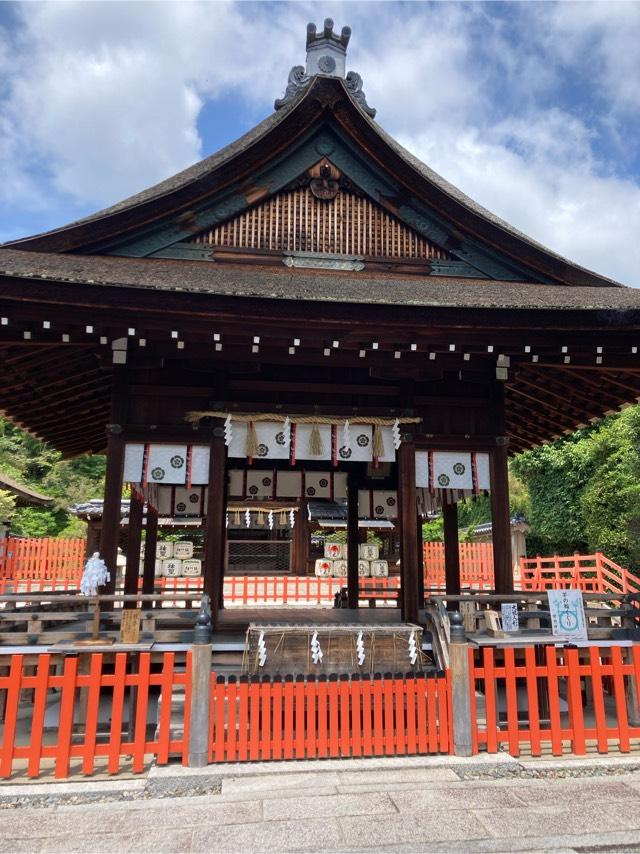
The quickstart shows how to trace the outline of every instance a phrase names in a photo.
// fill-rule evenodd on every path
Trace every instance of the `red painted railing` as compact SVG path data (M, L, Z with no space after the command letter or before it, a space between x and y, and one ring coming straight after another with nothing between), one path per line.
M503 748L516 757L524 749L536 757L549 748L554 756L569 752L578 755L586 754L590 742L601 754L613 748L625 753L631 750L630 740L640 738L640 725L630 723L640 703L640 645L625 649L618 647L558 648L551 646L515 650L511 648L500 650L489 647L469 651L471 690L471 712L474 753L482 748L493 754Z
M388 756L452 752L450 691L448 674L440 677L374 678L312 678L272 677L246 681L211 675L211 699L210 762L343 757Z
M79 584L85 560L85 540L81 538L68 539L60 538L28 538L8 537L0 542L0 580L21 580L52 581L58 584L66 582Z
M163 653L160 671L152 670L150 653L118 653L108 657L100 653L88 653L88 665L80 669L78 656L59 657L44 653L36 657L17 654L6 658L7 675L0 676L0 710L4 710L4 722L0 747L0 777L7 778L16 770L26 767L27 777L36 777L53 766L55 778L66 778L72 771L90 775L97 769L112 774L118 773L124 759L129 760L134 773L140 773L153 757L160 764L166 764L171 756L181 756L185 764L187 755L191 657L187 656L186 672L176 671L173 653ZM171 724L172 700L177 688L185 695L185 728L179 738L172 737ZM55 710L49 709L56 721L45 730L45 715L54 692L58 692ZM155 714L150 714L150 700L154 702L160 693L160 713L156 731ZM107 723L108 731L101 731L100 721ZM31 707L24 718L25 703Z
M459 543L461 582L463 588L492 590L494 585L493 564L493 543ZM423 543L423 559L426 589L445 589L444 542L428 541Z
M521 558L521 589L535 591L553 588L568 588L579 589L585 592L612 593L624 593L640 591L640 579L627 569L616 564L600 552L589 555L581 555L577 553L571 556L561 556L526 558Z

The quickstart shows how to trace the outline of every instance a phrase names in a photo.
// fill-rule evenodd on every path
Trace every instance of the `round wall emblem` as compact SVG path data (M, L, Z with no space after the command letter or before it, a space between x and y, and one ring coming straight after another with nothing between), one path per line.
M438 484L442 487L446 487L448 486L450 482L450 478L445 474L440 474L438 477Z
M396 504L396 500L394 497L390 496L386 498L386 504L390 507L394 507Z
M268 446L264 444L259 444L258 449L258 456L261 457L266 457L268 453Z
M262 479L262 485L266 487L271 486L271 478L267 477L266 477Z
M319 481L319 486L323 488L325 488L328 486L329 482L327 478L321 478Z
M381 505L377 505L375 508L375 512L377 516L379 516L383 515L384 511L384 507Z
M199 501L199 496L196 494L191 494L189 497L189 502L193 504L197 504Z
M176 508L177 512L184 512L186 509L186 504L183 502L179 502L176 504Z
M465 465L460 462L454 464L453 469L454 473L459 476L463 475L465 471Z
M328 55L324 55L319 58L318 63L318 67L321 72L328 74L332 73L336 67L336 63L334 58Z
M170 463L173 469L177 469L181 468L184 464L185 461L183 457L179 455L175 455L170 459Z
M164 479L165 475L165 470L161 467L157 466L152 469L151 475L154 480L160 480Z
M314 487L308 487L306 490L307 495L312 496L316 495L316 491Z
M339 456L343 459L348 459L351 457L352 453L351 449L344 446L339 449Z
M369 437L365 434L361 434L357 436L356 441L359 447L364 447L368 446L369 442Z
M275 440L278 445L283 446L284 446L286 441L284 432L280 431L282 432L277 433L275 437Z
M253 485L249 487L248 491L250 495L257 495L258 491L258 487L254 485Z

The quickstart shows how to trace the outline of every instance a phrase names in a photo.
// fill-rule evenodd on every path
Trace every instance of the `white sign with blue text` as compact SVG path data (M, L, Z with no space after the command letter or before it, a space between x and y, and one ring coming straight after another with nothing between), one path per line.
M584 609L582 590L549 590L547 593L551 619L552 634L567 640L587 640L587 626Z

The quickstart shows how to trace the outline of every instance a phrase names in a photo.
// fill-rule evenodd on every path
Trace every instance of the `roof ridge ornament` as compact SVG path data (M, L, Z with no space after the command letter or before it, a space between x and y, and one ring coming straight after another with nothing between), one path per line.
M324 22L324 28L319 34L314 23L308 23L306 45L307 51L306 68L300 65L293 67L290 72L284 97L276 100L274 104L276 111L289 103L308 85L314 76L318 75L342 78L345 82L346 88L357 103L372 119L377 111L367 104L366 97L362 89L362 77L352 70L347 74L345 70L346 58L346 51L351 35L351 28L344 26L339 36L333 30L333 19L327 18Z

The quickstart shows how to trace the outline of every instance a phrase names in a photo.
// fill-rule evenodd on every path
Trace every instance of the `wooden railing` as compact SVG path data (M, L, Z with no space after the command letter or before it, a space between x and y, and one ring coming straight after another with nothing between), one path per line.
M459 543L459 552L461 583L462 587L483 590L492 590L494 585L493 562L493 543ZM425 576L425 589L445 589L445 579L444 542L426 541L423 545L423 561Z
M568 752L581 756L591 747L604 754L614 749L624 752L631 751L631 740L640 738L640 726L637 718L640 696L638 689L640 677L640 645L629 648L593 646L579 649L550 646L529 647L523 650L484 648L477 650L469 649L470 689L473 752L483 749L493 754L504 748L515 757L524 750L537 757L549 749L554 756Z
M28 538L8 537L0 542L0 580L21 580L50 581L60 584L65 582L79 584L85 560L85 540L80 538L69 539L59 538Z
M345 757L390 756L452 752L449 676L393 678L384 677L338 678L266 677L252 681L218 678L211 674L211 701L210 762Z
M96 770L117 774L126 759L134 773L141 773L153 757L160 764L166 764L171 756L179 756L186 762L191 676L189 654L184 672L177 672L173 653L163 653L159 670L155 659L152 673L150 653L105 655L89 652L87 664L80 669L78 656L61 657L44 653L36 657L17 654L2 659L2 669L9 672L0 677L0 710L4 710L4 723L0 748L0 777L8 778L17 770L25 771L28 777L37 777L44 771L53 770L55 778L66 778L71 773L91 774ZM184 728L178 738L172 731L172 700L177 691L184 696ZM46 711L55 718L55 726L45 722ZM54 707L50 702L55 691L58 697ZM158 703L160 711L157 724L155 710ZM25 704L31 706L25 719Z
M526 558L521 558L521 589L530 591L564 588L580 589L585 592L618 593L622 594L640 591L640 579L627 569L616 564L599 551L591 555L581 555L577 553L571 556L561 556Z

